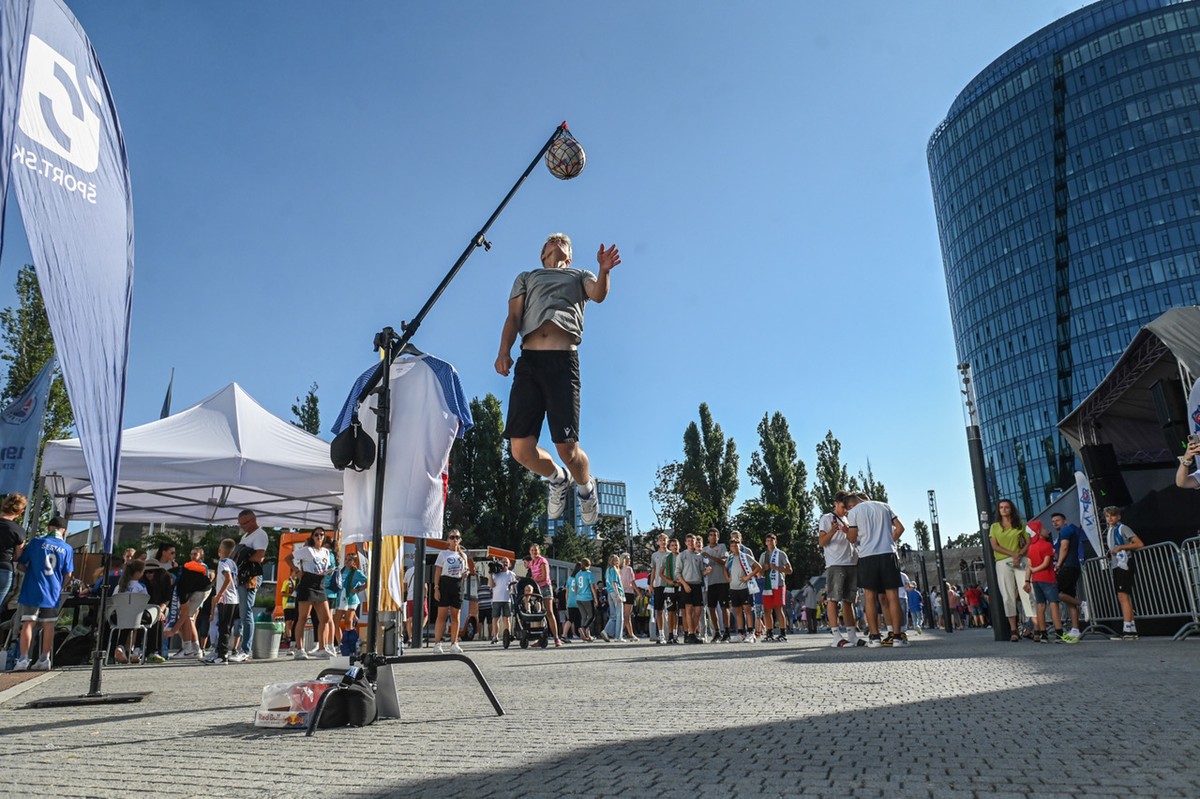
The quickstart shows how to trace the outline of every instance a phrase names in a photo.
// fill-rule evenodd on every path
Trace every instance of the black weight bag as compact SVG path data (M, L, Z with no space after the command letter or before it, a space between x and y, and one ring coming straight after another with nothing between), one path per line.
M377 719L377 707L374 689L366 678L365 670L356 667L348 671L339 684L329 689L326 695L322 696L319 723L319 728L328 728L352 726L357 727L367 726Z

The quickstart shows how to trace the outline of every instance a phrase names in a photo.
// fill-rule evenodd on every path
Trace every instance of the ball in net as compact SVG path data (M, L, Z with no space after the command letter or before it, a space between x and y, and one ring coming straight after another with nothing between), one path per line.
M546 165L550 172L557 178L564 180L576 177L583 171L586 161L586 155L580 143L568 134L561 137L550 146L546 154Z

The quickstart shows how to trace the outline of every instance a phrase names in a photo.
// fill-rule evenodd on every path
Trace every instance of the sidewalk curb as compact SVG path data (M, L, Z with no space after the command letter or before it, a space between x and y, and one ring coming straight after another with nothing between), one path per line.
M52 670L0 692L0 707L26 691L35 687L61 674L62 672Z

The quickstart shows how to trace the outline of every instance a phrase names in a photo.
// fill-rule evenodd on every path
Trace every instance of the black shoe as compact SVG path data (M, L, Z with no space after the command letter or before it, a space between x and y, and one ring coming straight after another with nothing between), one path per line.
M895 640L893 634L889 633L881 642L882 646L887 647L893 647Z
M787 638L786 635L781 634L776 640L777 640L777 642L783 643L787 642Z
M776 640L772 633L768 633L762 640L765 642L773 642Z
M728 631L726 631L721 633L719 640L722 642L729 642L729 635Z
M867 646L867 641L860 638L857 638L855 646L858 647L863 647Z

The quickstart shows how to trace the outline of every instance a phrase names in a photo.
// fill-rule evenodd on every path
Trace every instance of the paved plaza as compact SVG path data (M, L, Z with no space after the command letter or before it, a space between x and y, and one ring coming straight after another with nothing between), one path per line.
M1076 646L994 643L988 631L921 635L909 649L828 649L829 637L795 636L786 644L679 646L579 644L542 652L467 644L508 713L498 718L463 664L444 662L396 667L403 718L365 728L321 731L315 736L253 728L251 721L263 684L315 676L321 663L282 661L208 667L194 663L112 668L105 672L106 691L152 690L154 694L139 704L63 709L26 709L29 700L85 692L88 670L72 670L36 682L0 707L0 745L7 773L0 796L38 796L613 797L941 797L1200 796L1200 708L1194 694L1200 679L1200 642L1086 640Z

